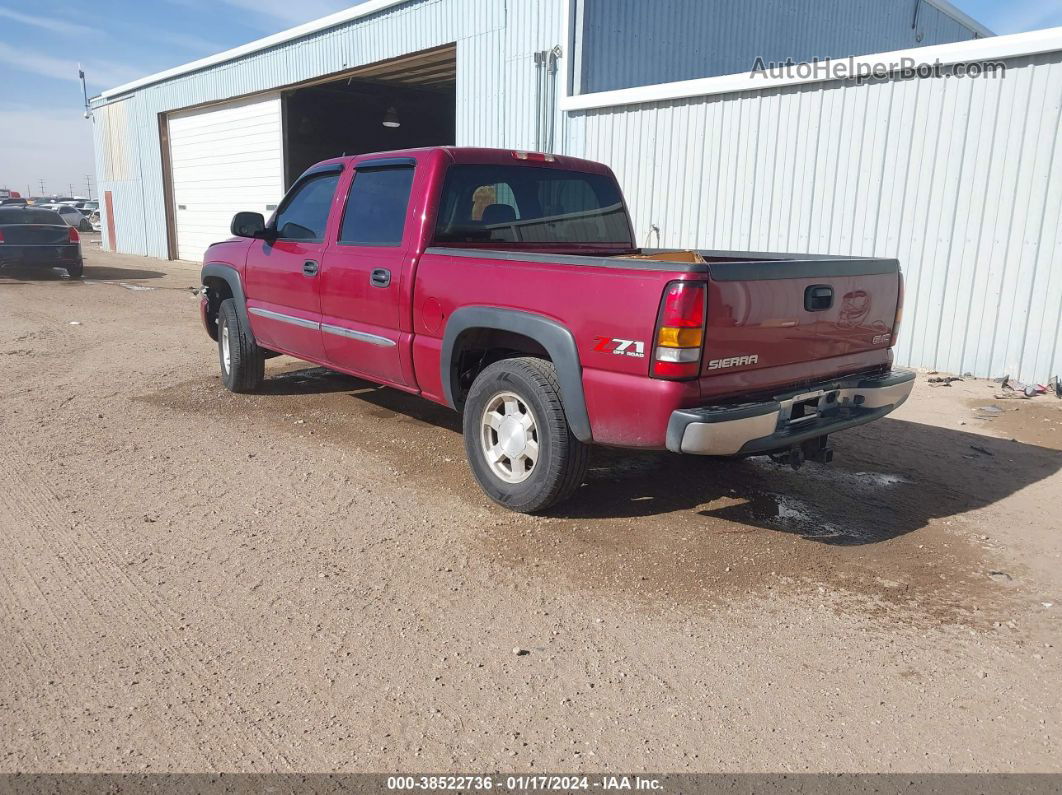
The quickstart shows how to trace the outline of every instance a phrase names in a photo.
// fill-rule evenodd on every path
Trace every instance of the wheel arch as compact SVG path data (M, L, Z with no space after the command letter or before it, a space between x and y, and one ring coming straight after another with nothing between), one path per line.
M581 365L575 340L571 332L559 323L543 316L517 310L483 306L471 306L456 310L449 318L444 333L441 354L441 378L444 396L451 407L459 410L465 395L459 379L459 367L462 353L477 331L502 332L530 340L544 352L555 367L561 390L561 400L565 416L574 436L582 442L593 441L582 382ZM522 350L522 354L541 355L538 351Z
M243 329L253 341L253 337L246 306L246 300L239 274L233 267L220 263L208 263L201 269L201 280L203 285L209 289L207 293L207 316L212 321L216 321L218 310L222 301L229 297L233 299L236 311ZM210 335L216 340L216 330Z

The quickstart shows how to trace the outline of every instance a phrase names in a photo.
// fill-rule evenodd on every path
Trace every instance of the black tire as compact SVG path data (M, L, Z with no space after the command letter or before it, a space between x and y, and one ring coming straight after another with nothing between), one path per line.
M233 299L229 298L221 303L218 314L218 348L222 382L226 388L235 393L249 393L255 391L261 384L264 379L264 357L262 351L255 342L248 329L243 327ZM229 361L226 365L225 346L226 339L229 347Z
M93 231L91 223L86 219L82 219L79 223L78 228L80 232L89 232Z
M464 404L463 424L466 452L473 475L488 496L502 506L521 513L541 512L568 498L582 483L588 464L588 447L573 436L565 417L555 368L551 362L531 356L498 361L484 369L474 381ZM520 465L526 479L517 483L509 482L494 471L485 448L485 438L498 442L497 432L486 438L484 420L488 406L500 399L503 392L516 395L518 410L528 409L532 417L534 431L527 438L533 438L539 448L532 466ZM514 465L511 459L505 458L502 465L512 469Z
M69 278L74 279L82 279L84 268L83 262L81 262L76 265L67 266L66 269Z

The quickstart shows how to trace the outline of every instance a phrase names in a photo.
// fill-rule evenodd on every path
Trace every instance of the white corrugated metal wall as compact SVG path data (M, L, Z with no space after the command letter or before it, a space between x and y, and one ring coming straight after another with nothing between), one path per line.
M369 9L370 13L197 69L184 71L95 100L97 111L114 101L128 101L128 141L140 160L140 185L107 179L102 160L103 145L96 148L100 190L110 189L122 210L115 209L118 251L164 257L168 255L159 114L264 92L422 50L457 43L457 140L460 144L534 148L536 122L534 53L558 46L571 50L565 36L568 13L580 5L574 0L410 0L396 4L375 0L351 10ZM555 149L564 141L568 115L558 112L554 115ZM702 35L700 30L671 27L676 47ZM677 80L687 75L677 64L654 72L655 79ZM816 29L815 36L845 37L844 25L838 22ZM895 6L908 6L901 0L873 0ZM602 68L607 69L608 53L600 52ZM830 0L843 5L851 0Z
M138 144L135 120L136 96L103 106L93 114L93 127L98 191L101 202L102 216L106 216L105 194L110 191L115 218L126 219L114 236L118 239L111 240L107 222L102 227L103 244L109 248L138 252L143 252L147 246L143 209L143 187L140 149Z
M577 112L568 152L611 164L629 197L641 243L656 244L648 229L659 227L659 245L896 257L908 281L905 319L897 349L897 361L914 366L997 377L1008 373L1023 380L1042 382L1062 370L1062 156L1059 142L1062 105L1062 51L1008 60L1005 79L946 77L864 83L841 81Z

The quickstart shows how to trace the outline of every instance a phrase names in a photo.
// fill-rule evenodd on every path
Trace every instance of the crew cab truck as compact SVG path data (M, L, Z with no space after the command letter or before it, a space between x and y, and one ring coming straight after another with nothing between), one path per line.
M312 166L295 182L268 222L259 213L239 212L232 221L232 239L210 246L203 262L201 312L207 332L217 341L223 382L231 391L252 392L263 382L265 358L282 353L423 397L462 412L465 447L473 474L489 498L517 512L539 512L570 496L584 480L589 444L733 457L771 454L797 465L805 458L829 461L828 434L882 418L909 397L914 373L892 368L892 349L900 317L902 284L896 260L720 251L638 249L627 208L613 172L602 164L562 156L503 150L440 147L335 158Z

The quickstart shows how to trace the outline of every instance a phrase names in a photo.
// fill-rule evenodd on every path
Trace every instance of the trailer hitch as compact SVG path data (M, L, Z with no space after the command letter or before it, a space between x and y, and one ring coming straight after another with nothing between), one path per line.
M778 464L789 465L795 471L799 469L806 460L822 464L829 464L833 459L833 449L829 442L829 436L824 436L806 441L801 444L792 446L787 450L781 452L770 454L771 460Z

